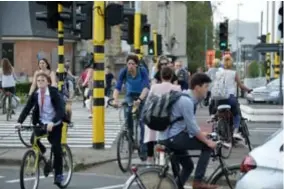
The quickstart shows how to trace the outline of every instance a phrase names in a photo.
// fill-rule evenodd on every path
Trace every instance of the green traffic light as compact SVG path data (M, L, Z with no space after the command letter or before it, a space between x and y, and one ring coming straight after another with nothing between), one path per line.
M147 36L143 36L143 42L147 43L148 41L148 37Z
M221 48L222 47L226 47L226 43L224 42L222 43L220 43Z

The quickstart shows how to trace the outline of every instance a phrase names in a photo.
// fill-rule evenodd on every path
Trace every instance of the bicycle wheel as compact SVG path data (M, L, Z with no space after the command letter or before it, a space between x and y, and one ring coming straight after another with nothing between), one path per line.
M18 129L18 134L19 138L22 143L23 144L28 148L32 147L32 144L30 143L30 139L33 132L33 130L31 129L23 129L25 130L21 129Z
M167 173L165 174L160 174L164 172L163 171L162 168L153 167L149 168L145 168L140 171L137 172L137 176L134 174L127 180L123 188L124 189L146 189L150 188L161 189L178 189L178 187L173 176Z
M224 186L224 184L227 184L227 188L223 188L226 189L234 189L239 176L240 176L240 165L231 165L233 166L229 166L219 172L213 177L209 183L212 184L220 185ZM229 179L229 175L230 176L232 175L236 175L236 177L232 179L233 178Z
M11 95L7 96L5 101L6 111L6 120L9 121L12 117L11 101L11 96L9 96Z
M118 137L117 146L117 157L118 165L122 172L126 172L130 169L132 154L132 143L131 139L128 134L129 133L123 130L119 135ZM128 156L127 154L124 158L122 154L121 155L121 150L122 150L125 143L127 143L126 148L126 152L128 152ZM123 165L123 161L126 161L126 165L124 167Z
M64 181L57 187L62 188L66 188L69 184L71 181L73 173L73 159L71 151L68 145L67 144L63 144L62 147L63 157L63 167ZM67 173L64 173L66 169Z
M248 128L248 127L245 120L241 120L240 126L241 132L245 140L245 143L248 147L250 152L252 149L251 143L249 138L250 134Z
M20 169L20 185L21 189L37 189L39 184L39 179L40 173L38 160L36 156L36 153L32 150L28 150L24 155L22 161L22 163ZM31 171L31 177L27 178L24 178L25 174L25 168L28 168L27 172L28 171ZM27 184L32 184L32 187L26 187ZM28 166L26 167L26 162ZM25 161L29 160L28 161L28 162ZM35 178L32 178L33 177Z
M227 143L232 147L228 148L222 148L222 158L227 159L228 159L232 151L233 142L232 131L231 127L226 120L222 119L220 119L219 121L218 119L217 126L218 133L219 135L221 140Z

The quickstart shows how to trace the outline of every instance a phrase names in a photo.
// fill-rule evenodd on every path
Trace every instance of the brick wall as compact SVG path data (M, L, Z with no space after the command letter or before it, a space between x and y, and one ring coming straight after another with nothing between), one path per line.
M38 69L37 59L37 55L40 51L40 54L44 56L49 62L52 66L53 70L56 70L56 65L57 59L58 58L54 59L57 53L57 44L59 44L55 41L32 41L24 40L22 41L15 41L14 44L14 58L15 64L14 62L16 72L23 72L31 76L33 75L34 71ZM73 50L72 43L65 43L64 49L65 53L72 62L73 53ZM53 51L53 56L52 54Z

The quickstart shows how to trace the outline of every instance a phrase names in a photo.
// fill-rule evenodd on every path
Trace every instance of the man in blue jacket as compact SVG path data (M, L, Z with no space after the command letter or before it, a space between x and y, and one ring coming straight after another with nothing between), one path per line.
M129 104L134 104L135 106L139 106L140 111L139 111L141 114L143 106L143 102L146 98L149 88L149 79L147 71L144 67L139 66L139 60L137 56L135 55L129 55L127 58L126 63L127 61L127 67L121 69L119 75L118 79L117 84L113 93L114 103L114 105L118 105L118 99L123 83L125 87L126 92L125 99ZM125 110L125 117L127 117L128 123L129 131L133 136L133 124L132 115L131 110L132 112L132 107L129 107L129 108ZM144 127L143 123L140 124L141 130L140 144L142 147L144 135Z

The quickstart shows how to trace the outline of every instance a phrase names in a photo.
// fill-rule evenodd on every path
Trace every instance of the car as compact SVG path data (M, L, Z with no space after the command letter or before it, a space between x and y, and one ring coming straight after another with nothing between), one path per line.
M246 100L247 98L248 103L258 102L262 102L277 103L275 104L279 103L279 97L280 99L279 92L280 79L279 78L270 82L265 86L254 88L252 92L246 95ZM282 87L282 91L284 89L283 85Z
M266 142L262 145L256 148L247 155L243 160L240 167L241 174L236 184L235 189L283 189L283 159L284 155L283 150L283 121L281 124L281 128L268 138Z

